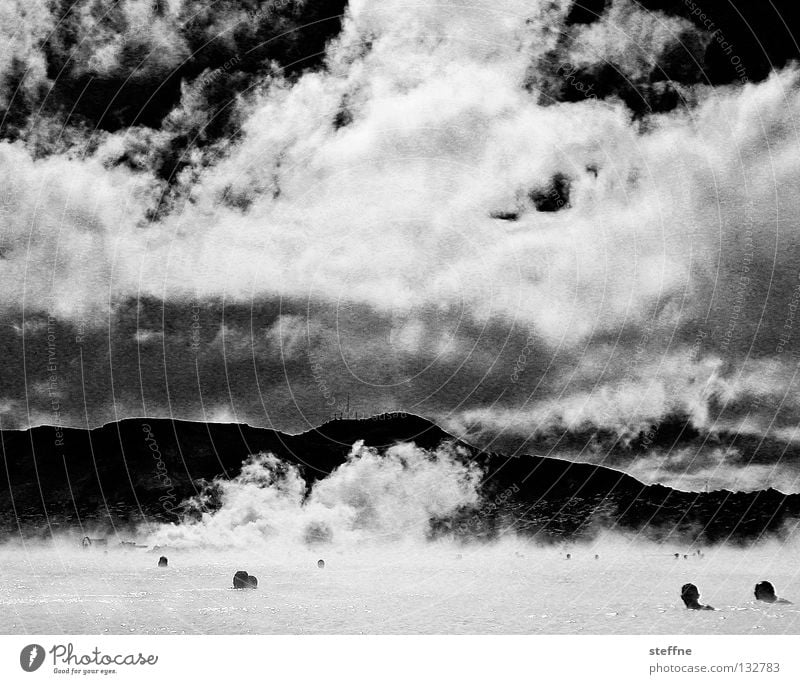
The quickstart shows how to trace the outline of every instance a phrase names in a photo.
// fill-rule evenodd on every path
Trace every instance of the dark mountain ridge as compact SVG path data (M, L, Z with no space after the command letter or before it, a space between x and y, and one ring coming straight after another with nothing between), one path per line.
M433 534L451 534L464 539L493 538L508 531L552 541L589 538L600 529L609 528L655 540L686 543L751 542L771 535L783 536L800 516L800 494L785 495L773 489L756 492L685 492L658 485L648 485L612 468L534 455L509 456L482 451L457 439L423 417L406 414L385 414L366 419L332 421L297 435L241 424L207 423L165 419L127 419L90 430L47 426L0 432L3 466L0 470L0 533L3 537L45 535L60 530L87 532L138 525L148 522L178 522L184 513L180 503L201 492L212 479L236 477L248 456L266 451L299 468L309 487L341 465L357 440L380 450L397 443L410 442L430 450L447 441L461 447L462 458L482 468L481 505L432 522Z

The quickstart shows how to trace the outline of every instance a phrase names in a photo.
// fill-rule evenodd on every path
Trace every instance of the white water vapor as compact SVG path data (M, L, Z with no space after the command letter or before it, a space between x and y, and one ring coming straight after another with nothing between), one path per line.
M447 446L428 452L411 444L401 444L388 448L383 454L357 441L344 463L328 476L314 483L307 493L307 484L296 467L267 454L253 455L233 480L216 480L210 493L189 501L189 509L200 512L199 517L188 516L182 523L163 525L149 536L148 543L174 548L290 546L321 543L345 547L366 543L399 542L419 543L426 540L432 518L442 518L478 503L481 471L465 461L466 454ZM218 502L209 510L209 494Z

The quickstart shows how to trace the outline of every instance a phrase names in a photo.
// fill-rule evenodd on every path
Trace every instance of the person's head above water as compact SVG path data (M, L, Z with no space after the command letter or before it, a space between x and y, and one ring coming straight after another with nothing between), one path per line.
M755 597L757 600L771 603L776 601L777 599L773 585L768 581L761 581L755 585L754 592Z
M690 602L697 602L700 596L699 591L695 585L690 583L682 585L681 592L681 597L684 602L688 606Z
M698 610L715 610L711 606L699 604L700 592L694 584L688 583L682 586L681 591L681 597L687 609Z
M756 600L771 603L792 603L789 601L776 596L774 586L768 581L761 581L755 585L754 592Z

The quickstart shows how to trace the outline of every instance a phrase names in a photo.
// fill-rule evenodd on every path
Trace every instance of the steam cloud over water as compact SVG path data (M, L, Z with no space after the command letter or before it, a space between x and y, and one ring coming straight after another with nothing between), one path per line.
M730 430L795 442L800 408L797 373L800 242L797 236L800 176L798 67L783 61L771 74L749 63L739 36L723 25L722 37L688 18L617 0L601 16L578 19L568 0L532 2L354 0L347 5L316 2L218 3L127 1L108 8L91 1L49 4L40 0L18 13L15 2L0 3L3 20L0 167L2 327L0 418L4 427L57 422L85 425L137 414L236 420L295 429L320 422L352 396L360 411L407 410L437 418L447 429L487 446L523 442L533 435L604 429L625 440L676 414L703 431ZM237 515L250 493L271 506L296 508L309 523L316 509L327 509L333 526L349 530L344 508L326 508L322 484L304 504L296 473L279 474L266 456L247 467L245 476L274 478L271 488L238 479L219 512L185 531L222 539ZM754 481L746 462L709 447L674 456L665 452L624 464L640 478L696 486L703 478L721 486ZM777 447L755 483L795 492L797 478ZM576 449L569 457L602 461L605 453ZM369 469L364 454L336 475Z
M356 442L346 462L327 477L316 482L309 491L297 468L269 454L254 455L243 467L241 473L231 480L217 480L200 496L188 502L189 513L183 523L163 525L149 536L148 543L175 548L215 547L251 549L267 544L271 546L328 543L343 547L366 543L424 541L429 533L431 519L444 518L479 502L478 488L482 474L478 468L462 461L466 455L444 446L434 452L427 452L407 443L388 448L383 454Z

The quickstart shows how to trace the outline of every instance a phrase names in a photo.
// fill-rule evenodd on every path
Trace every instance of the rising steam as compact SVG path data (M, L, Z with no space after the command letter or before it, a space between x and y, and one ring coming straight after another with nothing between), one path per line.
M389 447L383 454L358 442L354 445L345 462L327 477L316 482L309 490L297 467L281 461L271 454L255 454L244 465L240 474L231 480L217 480L200 496L189 502L190 512L181 524L163 525L150 536L149 543L179 548L210 547L250 548L254 546L329 543L346 546L366 542L423 541L429 533L431 520L447 516L479 502L480 469L466 462L467 454L446 445L430 453L409 443Z

